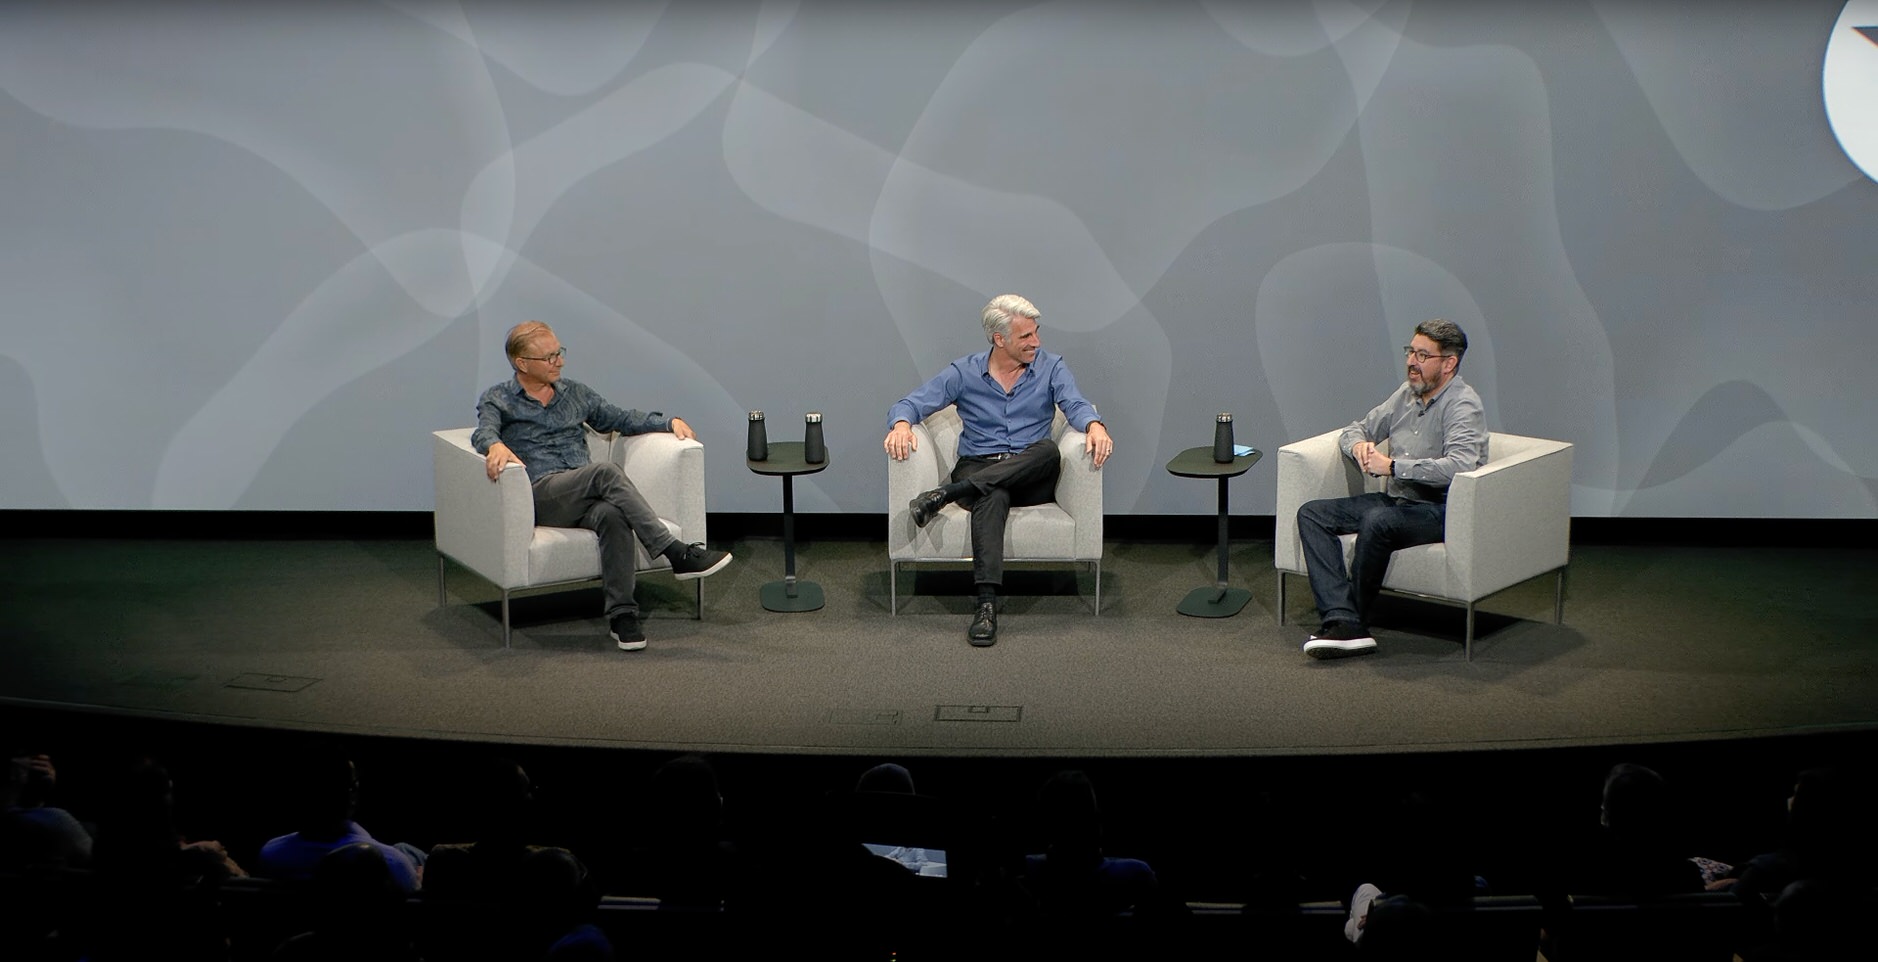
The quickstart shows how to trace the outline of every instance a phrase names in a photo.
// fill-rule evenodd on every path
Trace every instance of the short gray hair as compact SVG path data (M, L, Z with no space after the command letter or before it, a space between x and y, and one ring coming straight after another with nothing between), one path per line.
M1432 319L1419 323L1413 333L1425 336L1437 343L1445 354L1449 354L1457 358L1457 368L1468 347L1468 340L1461 328L1451 321L1443 319Z
M988 342L995 343L992 336L1001 334L1009 338L1011 325L1015 318L1020 316L1034 321L1040 317L1040 312L1029 300L1017 294L1004 294L993 298L985 307L982 314L983 324Z

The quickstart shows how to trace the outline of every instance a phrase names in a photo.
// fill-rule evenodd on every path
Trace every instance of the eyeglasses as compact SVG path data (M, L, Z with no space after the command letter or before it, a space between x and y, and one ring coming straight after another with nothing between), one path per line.
M568 349L564 346L555 351L543 356L538 357L522 355L517 355L518 359L547 362L551 362L557 359L564 359Z
M1403 349L1405 358L1413 360L1417 364L1425 364L1429 359L1450 357L1451 355L1426 352L1406 345Z

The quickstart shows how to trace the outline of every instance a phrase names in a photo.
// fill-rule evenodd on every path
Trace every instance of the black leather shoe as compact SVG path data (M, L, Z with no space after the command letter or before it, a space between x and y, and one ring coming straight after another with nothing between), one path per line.
M916 526L924 527L946 504L943 489L932 489L912 499L908 504Z
M978 606L976 615L968 630L968 639L971 645L979 647L987 647L995 644L997 628L996 620L996 605L992 602L981 602Z

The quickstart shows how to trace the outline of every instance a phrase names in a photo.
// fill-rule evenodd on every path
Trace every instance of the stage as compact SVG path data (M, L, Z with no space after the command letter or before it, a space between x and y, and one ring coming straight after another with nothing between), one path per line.
M453 564L446 566L447 604L437 605L437 561L428 538L14 538L0 563L5 642L0 648L0 698L9 704L266 728L499 743L789 755L1180 758L1402 753L1700 741L1878 729L1878 616L1863 602L1878 579L1878 551L1824 548L1593 544L1574 547L1563 625L1552 624L1552 580L1521 584L1482 605L1473 662L1463 660L1461 609L1405 599L1386 599L1375 626L1380 654L1318 663L1298 651L1313 620L1306 585L1293 581L1287 625L1278 624L1270 539L1234 542L1231 581L1254 595L1236 618L1201 620L1174 611L1186 591L1214 580L1212 544L1109 541L1098 617L1090 573L1022 567L1011 574L996 647L972 649L963 637L972 606L963 568L902 573L900 615L889 614L887 558L881 542L830 538L801 544L800 575L824 586L827 607L798 615L763 611L758 588L782 575L781 540L750 535L721 544L737 553L731 568L703 582L703 620L690 619L691 588L656 574L641 580L650 648L626 654L607 640L597 586L524 593L515 601L513 647L503 649L495 588Z

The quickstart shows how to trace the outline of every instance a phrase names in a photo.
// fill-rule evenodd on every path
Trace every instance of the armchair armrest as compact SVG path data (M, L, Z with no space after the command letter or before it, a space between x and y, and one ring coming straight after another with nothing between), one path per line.
M681 439L665 431L643 434L622 436L615 440L614 453L618 464L657 513L679 525L687 542L708 541L706 530L705 483L703 444L695 439Z
M1338 444L1342 428L1284 445L1277 450L1274 565L1284 571L1305 572L1305 566L1297 533L1296 516L1301 505L1312 500L1352 496L1364 491L1364 481L1354 462L1344 456Z
M941 459L936 440L925 423L911 425L916 447L903 462L887 458L887 503L889 552L910 547L915 529L909 516L908 503L920 493L943 484L949 479L950 467Z
M525 584L527 579L527 555L535 527L532 492L525 468L510 465L494 483L487 478L484 457L469 444L470 428L433 432L433 458L435 493L436 549L491 581L504 585Z
M1567 564L1569 556L1570 490L1572 471L1572 445L1565 442L1496 434L1490 440L1497 458L1479 469L1456 475L1449 493L1445 531L1450 570L1467 599L1477 599ZM1509 447L1515 450L1503 457L1498 454Z
M1056 505L1075 521L1075 553L1079 558L1100 558L1102 553L1103 521L1103 489L1101 469L1095 466L1093 458L1085 451L1086 433L1066 427L1055 441L1062 463L1055 491Z

